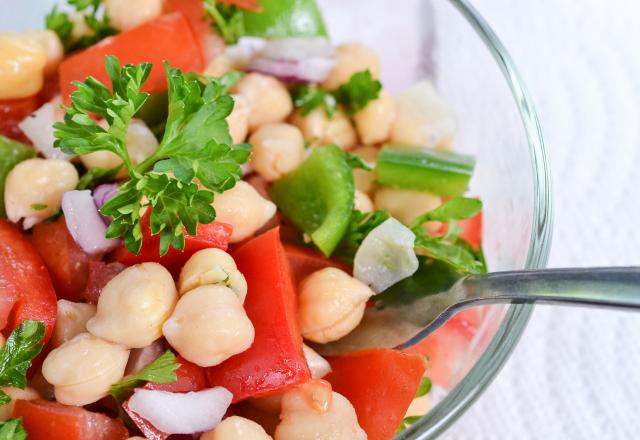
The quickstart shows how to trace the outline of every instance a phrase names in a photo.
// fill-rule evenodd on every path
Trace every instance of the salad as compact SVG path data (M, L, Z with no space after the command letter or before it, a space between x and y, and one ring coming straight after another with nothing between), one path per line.
M0 439L55 439L199 438L205 440L258 439L389 439L428 412L431 384L448 387L455 357L475 336L482 310L465 311L423 342L407 350L380 348L328 357L321 356L323 345L342 339L357 327L368 308L392 307L465 274L487 271L481 248L481 201L466 195L475 165L475 158L453 152L455 119L430 82L422 81L393 97L379 80L381 65L374 49L357 42L334 45L315 0L70 0L55 7L45 18L46 30L0 33L0 393Z

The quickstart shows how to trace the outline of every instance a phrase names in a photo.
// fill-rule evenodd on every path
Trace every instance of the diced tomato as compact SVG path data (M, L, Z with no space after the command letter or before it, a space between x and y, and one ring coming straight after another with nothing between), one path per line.
M3 298L2 302L0 321L5 337L18 325L25 320L39 320L45 323L46 329L44 344L49 340L56 320L57 310L57 300L50 276L42 259L26 236L13 225L6 221L0 219L0 294ZM9 309L10 315L3 314Z
M227 249L232 230L231 225L220 222L215 222L208 224L199 224L196 236L189 235L184 228L185 238L185 244L184 251L179 251L171 247L167 254L161 257L159 252L160 238L158 234L152 236L150 228L150 218L151 212L149 209L141 220L141 228L143 232L143 244L139 255L133 254L123 246L115 251L113 256L114 260L126 265L132 265L144 262L158 262L167 268L176 278L185 262L197 251L208 248L218 248L223 250Z
M13 417L22 417L24 427L28 434L29 440L126 440L129 436L128 431L120 420L113 419L103 414L94 413L79 407L68 406L55 402L40 400L16 400L13 412Z
M40 106L50 101L57 95L60 93L60 84L59 75L56 73L45 77L43 87L37 96L38 106Z
M205 369L188 361L182 357L178 356L176 360L180 365L180 369L176 370L177 379L175 382L166 384L160 384L152 382L148 382L143 388L149 389L180 393L199 391L210 387L207 378Z
M18 126L19 123L38 108L38 101L35 95L27 98L8 100L0 100L0 134L18 141L30 144L29 139L23 133Z
M137 413L131 410L128 405L128 401L123 403L122 407L127 414L134 423L142 433L145 438L151 440L166 440L170 435L157 429L153 424L142 417Z
M386 349L373 349L327 358L333 370L325 379L331 383L333 390L346 397L353 404L360 425L368 435L368 440L388 440L393 437L416 393L426 368L426 364L422 356L404 353L396 350Z
M87 76L91 75L110 87L111 82L105 68L105 55L116 55L122 64L138 64L144 62L153 63L153 68L143 88L148 93L162 92L168 88L162 61L168 61L172 67L187 71L202 71L204 63L200 44L188 20L180 13L172 13L158 18L115 36L109 37L89 48L64 60L60 66L60 88L65 104L70 104L70 95L75 89L71 82L76 80L83 81Z
M308 248L290 244L285 244L284 248L291 270L292 275L296 286L305 278L312 273L318 270L328 267L335 267L351 274L351 267L344 263L326 258L320 253Z
M89 262L89 256L78 246L68 230L65 219L62 217L51 223L44 222L36 225L33 230L32 241L50 273L58 298L79 302L83 298L82 294L87 283Z
M460 237L469 243L473 249L477 251L481 249L482 235L482 229L483 219L481 212L470 218L458 222L458 224L462 230ZM441 230L442 235L446 233L448 228L447 224L443 223Z
M244 274L248 285L248 292L244 307L255 329L255 339L251 347L246 351L234 356L221 364L207 369L210 386L223 386L232 392L235 403L250 397L258 397L278 393L310 379L310 372L302 350L302 339L298 326L296 311L296 297L284 249L280 241L278 228L274 228L250 241L232 254L240 272Z
M88 264L88 276L86 286L81 296L90 304L97 304L101 291L108 282L127 267L123 264L117 262L107 263L100 261L95 261L91 260Z

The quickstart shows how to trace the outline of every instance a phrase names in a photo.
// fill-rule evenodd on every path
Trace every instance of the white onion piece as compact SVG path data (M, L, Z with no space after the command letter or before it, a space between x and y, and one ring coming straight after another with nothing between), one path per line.
M303 344L303 351L305 359L308 365L312 375L312 379L320 379L322 378L331 372L331 367L327 360L305 344Z
M234 67L242 68L248 64L266 45L266 39L255 37L241 37L235 45L226 47L225 54L227 56Z
M370 232L357 250L354 260L354 277L370 286L376 293L380 293L400 281L414 274L418 270L419 262L414 250L415 235L411 230L394 218L389 218Z
M248 65L247 69L253 71L274 76L286 82L297 83L303 82L314 83L323 81L328 75L335 64L335 60L331 58L316 57L300 60L275 59L259 57L255 59Z
M166 348L163 339L158 339L151 344L143 348L131 349L124 376L137 373L156 359L165 352Z
M213 430L219 424L231 403L233 394L223 387L216 387L201 391L185 393L175 393L137 388L128 402L128 408L152 424L157 429L167 434L189 434Z
M295 37L287 38L268 40L260 52L261 57L274 59L303 60L316 57L331 58L335 58L335 48L328 39L320 37Z
M56 108L58 104L55 99L50 102L46 103L18 124L23 133L27 136L34 146L45 158L69 160L70 156L64 153L59 149L54 147L54 133L53 124L58 120Z
M86 252L91 255L104 253L114 249L118 244L120 240L108 239L105 238L106 226L100 214L97 209L90 191L86 190L80 191L76 190L64 193L62 199L62 209L68 230L78 245Z

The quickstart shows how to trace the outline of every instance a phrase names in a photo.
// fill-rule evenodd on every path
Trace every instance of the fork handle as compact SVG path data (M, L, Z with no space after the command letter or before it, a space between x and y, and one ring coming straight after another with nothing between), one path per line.
M602 268L579 268L500 272L468 276L461 280L456 287L463 290L464 303L502 303L506 302L523 303L573 304L595 306L606 306L620 308L640 308L640 267L604 267Z

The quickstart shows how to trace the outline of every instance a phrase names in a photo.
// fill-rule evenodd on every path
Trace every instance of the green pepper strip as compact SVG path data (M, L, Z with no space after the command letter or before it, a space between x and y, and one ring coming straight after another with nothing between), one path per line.
M300 229L311 236L313 243L327 256L331 255L347 230L354 205L354 197L355 187L352 170L343 151L334 145L314 149L310 156L295 170L273 184L271 191L272 198L281 211Z
M475 167L475 159L471 156L449 152L404 146L388 145L383 147L378 157L376 170L378 183L382 185L428 192L441 196L456 197L461 196L467 191L469 182Z
M322 16L315 0L260 0L262 12L255 12L243 11L245 34L265 38L275 38L328 36Z
M0 135L0 217L5 217L6 215L4 200L4 193L5 183L7 176L13 167L19 163L25 160L36 156L36 150L29 146Z

